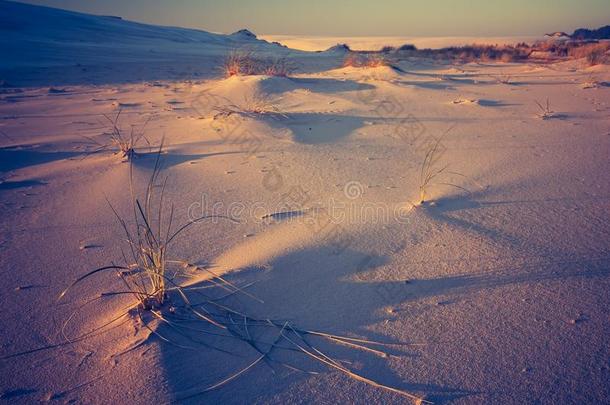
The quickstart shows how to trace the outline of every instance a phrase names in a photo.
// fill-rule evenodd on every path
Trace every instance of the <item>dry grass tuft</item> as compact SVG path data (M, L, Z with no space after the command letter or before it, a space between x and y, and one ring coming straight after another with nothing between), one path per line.
M509 85L512 83L512 79L513 79L512 75L508 74L501 73L501 74L494 77L497 83L502 84Z
M115 150L114 154L120 154L122 158L127 161L131 160L137 157L137 149L145 142L150 148L150 143L145 135L145 129L150 119L150 117L139 130L132 125L128 134L123 131L119 125L119 121L122 110L119 110L114 118L104 115L105 120L111 125L111 132L103 134L107 136L106 141L101 142L90 137L84 137L98 147L89 153L96 153L109 150Z
M168 259L168 252L175 238L188 228L194 224L210 218L220 218L220 216L206 216L192 220L174 229L174 208L171 204L168 214L165 210L164 199L167 178L163 179L160 186L161 190L158 196L155 191L159 182L161 149L160 147L152 174L142 200L135 195L133 180L133 169L130 173L130 185L132 200L132 221L127 221L119 215L113 206L109 204L124 232L128 247L128 254L123 253L124 264L107 266L93 270L80 277L61 293L60 298L77 284L100 272L114 271L126 287L124 293L132 295L137 300L140 309L145 310L160 309L167 298L168 286L175 286L175 279L183 275L178 267L169 274L168 269L184 262Z
M438 138L430 147L426 152L422 165L420 173L419 190L420 194L419 199L419 204L424 204L426 201L428 190L432 185L432 180L443 173L447 168L447 166L436 168L436 164L441 154L441 138Z
M235 50L230 52L228 56L226 57L222 67L224 72L224 76L228 77L253 74L253 72L255 65L255 60L252 51Z
M344 59L342 65L344 67L360 67L361 65L361 57L357 54L353 53L349 53Z
M222 67L225 77L256 75L263 75L281 77L288 77L295 69L293 65L285 58L257 58L252 51L242 50L234 50L226 57Z
M443 154L445 149L442 143L443 137L454 127L450 127L440 138L434 138L433 142L430 142L428 147L420 170L419 189L419 204L422 205L428 202L428 193L431 188L437 186L450 186L470 193L467 189L458 185L444 181L439 181L441 176L445 174L450 174L465 177L464 175L456 172L451 172L447 170L450 165L438 166L438 163Z
M537 113L537 117L542 119L544 120L556 117L556 113L551 109L549 100L547 97L545 105L541 103L536 100L535 102L539 109L539 112Z
M241 105L235 104L229 104L215 108L216 113L213 118L216 119L223 117L228 117L235 114L238 115L250 117L269 116L277 118L278 117L288 118L286 114L282 112L278 105L273 102L268 95L260 92L255 92L253 95L244 97L244 101Z
M343 62L343 67L371 68L383 66L391 66L391 62L386 55L378 53L349 53L345 58Z
M293 71L294 73L295 68L287 59L283 58L278 58L259 62L261 66L260 68L261 74L269 76L282 77L288 77Z

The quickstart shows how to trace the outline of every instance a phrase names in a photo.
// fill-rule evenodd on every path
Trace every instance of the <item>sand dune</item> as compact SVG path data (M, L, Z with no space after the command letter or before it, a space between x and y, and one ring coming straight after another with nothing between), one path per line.
M176 225L207 214L226 216L192 225L172 243L171 256L184 260L188 277L179 279L194 303L204 295L253 317L288 320L302 328L394 344L385 358L312 336L312 342L362 376L437 403L604 403L608 397L610 253L608 249L610 120L610 70L606 64L590 68L581 60L546 65L474 63L455 66L412 58L376 68L342 67L342 56L277 50L301 67L287 78L259 75L224 78L217 68L221 60L211 50L188 78L157 72L157 78L134 79L151 62L136 55L124 70L106 71L104 60L92 59L86 72L61 71L45 61L22 76L2 64L13 87L0 88L0 159L2 306L0 352L0 400L7 403L30 403L47 400L87 403L412 403L408 397L361 382L296 352L276 350L270 363L263 361L223 387L201 394L202 390L253 362L258 352L242 341L200 332L196 321L185 336L168 324L149 319L151 328L134 316L126 316L84 340L67 345L65 337L77 337L114 320L134 302L131 296L99 296L104 292L122 290L121 280L114 272L87 279L58 303L58 294L76 278L97 267L118 263L129 248L108 202L126 219L133 216L129 176L141 196L155 166L157 146L163 143L161 180L166 176L166 210L172 202ZM149 143L138 145L138 157L128 164L110 150L92 153L112 129L104 115L113 118L120 111L120 128L143 130ZM437 166L448 168L427 189L427 203L419 204L421 167L430 144L441 137ZM224 37L171 29L173 35L186 41L230 41ZM235 295L209 284L214 273L246 292ZM192 55L170 62L173 71L188 71ZM541 120L538 104L548 100L553 114ZM146 41L167 31L142 27ZM106 19L109 27L128 27L130 23ZM226 351L195 345L195 339ZM260 339L276 338L266 329ZM22 7L2 1L0 8ZM13 356L39 347L48 349ZM497 79L509 75L510 85Z

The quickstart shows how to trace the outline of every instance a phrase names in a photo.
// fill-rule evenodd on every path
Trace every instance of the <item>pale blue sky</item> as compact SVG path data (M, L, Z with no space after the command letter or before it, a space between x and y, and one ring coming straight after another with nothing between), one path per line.
M550 31L562 30L570 32L579 27L595 28L610 23L610 0L427 0L315 0L301 1L279 0L52 0L29 0L25 2L97 14L121 16L126 19L157 24L197 28L209 31L230 33L242 28L247 28L258 34L353 36L491 36L538 35Z

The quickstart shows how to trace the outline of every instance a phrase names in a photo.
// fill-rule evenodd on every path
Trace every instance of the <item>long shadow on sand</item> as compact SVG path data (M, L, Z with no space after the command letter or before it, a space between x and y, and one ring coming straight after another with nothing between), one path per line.
M162 151L160 164L162 168L166 169L186 163L196 163L201 160L212 157L246 153L246 151L233 151L219 152L195 154L181 153L178 151L168 151L163 153ZM155 166L159 152L150 151L152 152L139 153L132 161L135 166L144 168L151 169Z
M9 190L23 188L28 188L45 185L47 183L37 180L27 180L23 181L6 181L0 182L0 190Z
M369 254L348 248L338 253L328 243L314 246L303 247L273 258L265 269L248 268L227 276L234 284L247 287L247 291L264 302L258 302L239 294L226 296L209 289L195 291L191 301L196 302L201 291L205 291L205 299L219 299L222 304L260 319L288 320L302 328L393 343L387 337L371 331L370 327L388 319L386 307L399 307L406 302L441 297L459 298L463 296L516 284L531 284L554 280L606 278L610 275L608 252L579 259L548 249L546 256L537 256L519 264L491 268L474 260L470 273L411 280L407 283L403 280L369 281L366 276L376 268L389 264L390 257ZM321 399L324 392L340 386L359 383L328 370L296 351L278 351L271 357L277 362L261 363L228 386L199 395L181 403L202 403L277 402L298 395L299 401L308 402ZM199 392L250 364L258 353L241 340L199 334L199 339L226 352L203 347L199 350L185 350L161 343L162 365L165 369L169 393L178 400ZM334 358L350 361L350 367L367 377L387 385L408 391L425 392L426 398L436 403L444 403L479 394L465 387L452 387L405 380L389 367L387 361L369 353L338 346L316 339L315 345ZM512 248L519 253L520 242L516 237L464 218L466 212L481 209L486 205L519 203L516 201L478 201L474 198L490 195L487 189L480 192L439 199L436 204L417 208L414 214L417 221L445 224ZM417 367L417 358L422 348L395 345L390 351L391 355L412 359L413 368ZM372 395L363 390L363 401L373 395L381 402L397 402L405 398L380 390ZM294 368L321 373L323 377L296 372ZM171 327L160 325L159 333L172 334ZM280 361L291 365L292 371L282 367ZM345 401L358 402L354 397Z
M517 106L521 104L515 103L507 103L502 101L487 99L479 99L478 104L484 107L500 107Z
M315 93L327 93L331 94L343 92L370 90L375 86L351 80L343 80L328 78L277 78L273 77L261 82L261 89L268 93L280 93L300 89L305 89Z
M260 318L290 320L293 324L303 328L388 342L388 338L371 332L367 327L384 319L380 313L384 306L401 303L402 296L383 294L383 290L395 290L406 285L401 281L373 283L348 281L351 277L385 263L387 259L351 250L345 250L339 254L330 247L324 246L300 250L280 257L270 263L273 270L261 274L260 270L246 268L231 280L244 286L256 281L247 291L265 302L260 303L243 296L232 296L221 304ZM298 352L277 350L269 364L261 364L227 387L205 393L185 401L180 400L205 388L244 367L256 357L256 353L245 342L209 336L204 339L212 346L226 350L229 354L203 347L197 351L182 350L167 344L161 344L163 364L171 391L179 403L233 403L274 401L274 396L282 393L291 386L312 376L294 369L325 374L330 373L327 369ZM387 366L387 360L368 353L332 344L316 338L315 345L334 358L359 363L357 370L367 377L404 390L426 393L426 398L436 403L445 403L474 393L463 389L422 383L406 382ZM388 350L392 355L416 358L419 349L407 346L397 346ZM374 395L386 402L405 400L405 398L379 389ZM346 378L334 375L330 384L362 384ZM312 401L321 393L305 392L300 400ZM333 390L326 380L318 380L320 390ZM159 334L172 335L171 327L160 326ZM295 367L292 371L281 366L280 361ZM197 296L192 296L190 301L197 302ZM252 326L251 334L259 333Z
M428 205L418 208L416 213L432 221L443 223L451 227L455 227L462 231L484 237L494 242L510 246L516 248L520 247L520 240L499 230L486 227L476 222L465 219L459 213L464 213L470 210L481 208L483 204L474 198L482 193L473 193L467 196L459 195L437 199L434 205Z
M79 152L60 152L40 150L36 148L26 147L5 147L0 149L0 172L6 172L20 169L70 158L83 154Z
M347 137L356 130L364 126L366 121L375 121L379 118L319 113L290 113L287 119L277 120L266 120L269 124L277 128L287 128L291 130L295 142L306 144L320 144L333 143L341 140Z
M402 80L396 82L399 84L405 86L411 86L418 87L423 89L436 90L455 90L454 82L445 82L436 80L432 81L414 81Z
M403 301L414 301L434 297L451 295L456 296L468 296L477 292L501 287L514 284L531 284L545 281L560 280L575 278L588 278L609 277L610 269L607 265L610 255L601 256L584 259L577 259L549 260L526 266L519 266L487 272L471 273L445 277L415 280L399 292Z
M387 258L350 250L337 254L329 247L323 246L301 250L279 257L270 263L272 270L261 274L260 270L247 269L232 277L232 281L244 285L257 281L247 291L264 301L264 305L245 298L232 297L221 303L261 318L283 319L290 320L300 327L388 342L388 338L371 332L368 326L387 320L381 308L441 296L460 297L474 292L498 288L508 285L574 278L607 277L610 273L607 263L608 256L584 259L547 260L530 266L520 266L437 278L412 280L408 283L401 281L383 281L379 282L359 281L358 275L388 262ZM226 350L232 354L223 353L207 348L194 352L162 344L163 362L171 392L178 398L190 395L218 381L242 368L256 357L256 353L242 342L205 339L212 345ZM239 403L245 401L271 401L291 386L311 377L320 390L331 389L330 384L353 384L351 380L333 377L331 383L303 373L289 372L278 364L261 365L227 387L192 398L184 403ZM457 399L478 394L468 389L405 381L388 367L385 360L369 354L316 341L317 346L334 357L360 363L358 370L366 376L388 385L409 391L426 392L426 398L436 403L449 403ZM325 374L330 373L298 352L275 357L299 369ZM389 352L396 356L417 358L419 349L411 347L398 348ZM402 397L379 390L379 398L386 402L399 401ZM319 393L301 392L305 402L319 398ZM170 333L169 328L161 327L160 333Z

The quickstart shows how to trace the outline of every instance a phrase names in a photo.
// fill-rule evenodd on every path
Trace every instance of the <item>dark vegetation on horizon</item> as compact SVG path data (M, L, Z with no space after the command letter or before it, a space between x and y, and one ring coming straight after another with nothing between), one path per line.
M590 30L585 28L580 28L574 31L574 33L570 37L575 40L600 39L610 39L610 25L606 25L597 29Z
M589 65L606 64L610 63L610 42L593 40L562 40L550 39L546 41L540 41L533 44L521 43L514 45L480 45L476 44L464 46L455 46L438 49L418 49L413 45L408 44L397 48L388 46L376 51L360 51L352 50L344 44L333 47L332 50L346 52L348 61L363 59L376 59L384 58L390 64L393 58L410 57L422 57L439 60L447 60L459 63L480 62L522 62L526 61L553 62L564 60L586 58ZM358 64L346 63L355 66L368 64Z
M593 30L579 28L571 35L560 32L546 35L549 39L529 44L524 42L513 45L485 45L475 44L463 46L455 46L438 49L417 49L413 44L406 44L399 47L385 46L376 51L365 51L353 50L346 44L338 44L328 49L327 52L342 52L347 53L345 65L358 67L369 66L388 65L392 63L392 59L413 56L423 57L440 60L448 60L460 63L477 62L521 62L525 61L552 62L561 60L585 58L590 65L605 64L610 63L610 42L604 40L610 39L610 25Z

